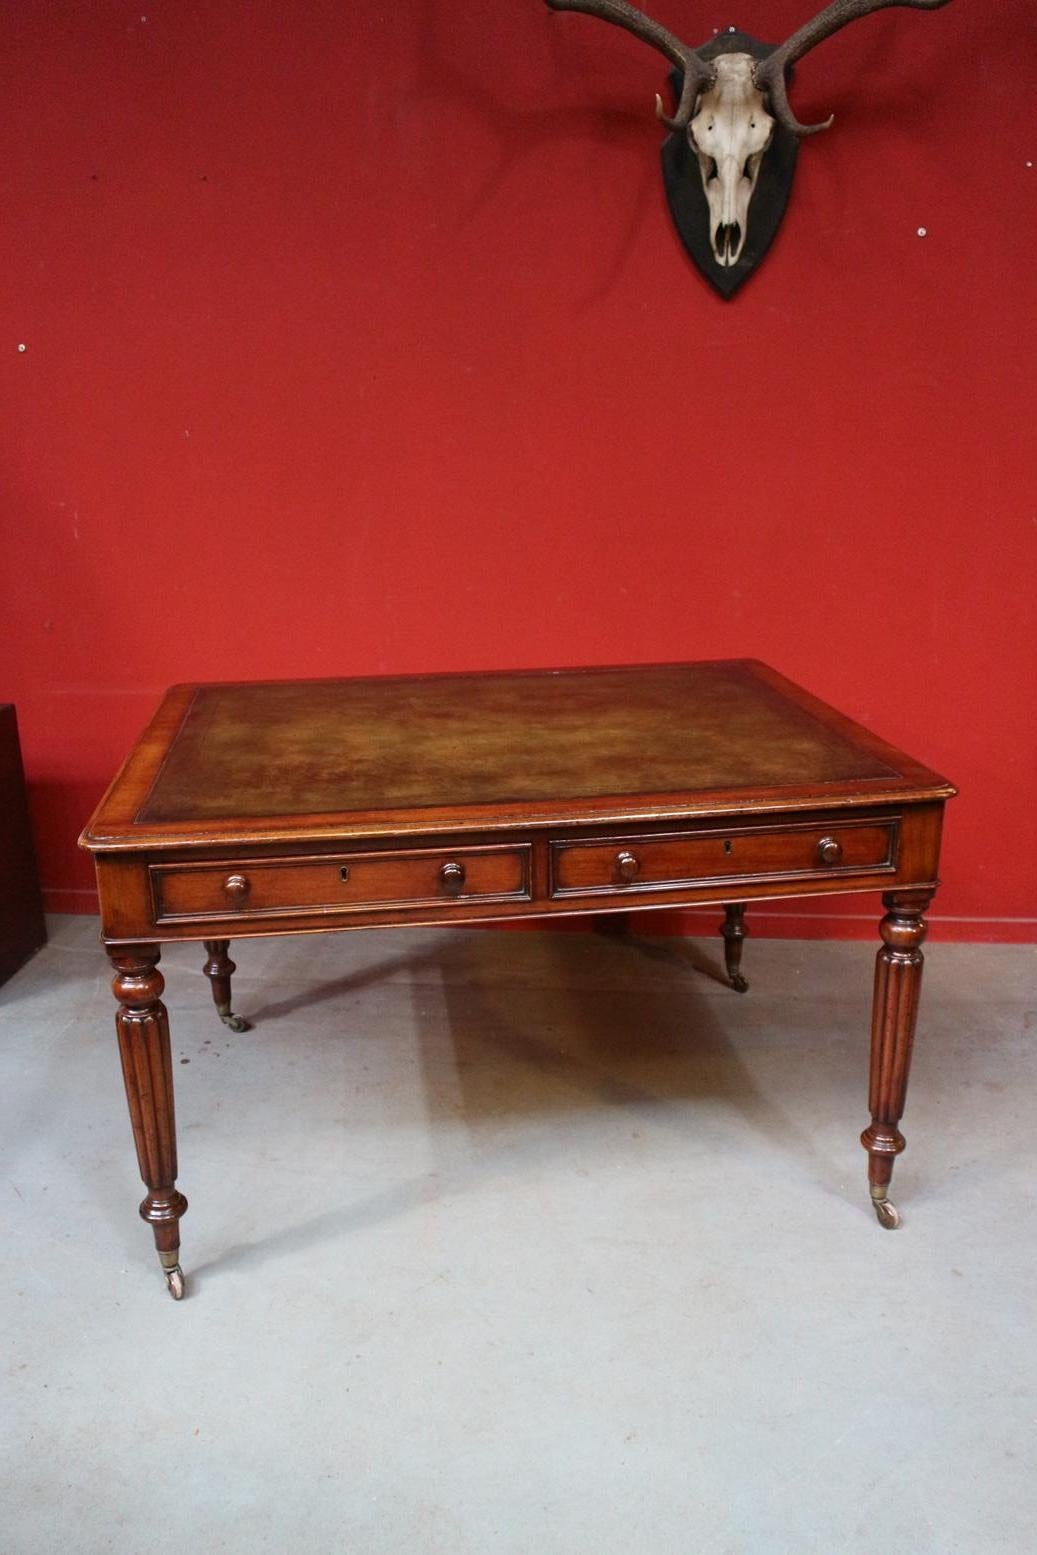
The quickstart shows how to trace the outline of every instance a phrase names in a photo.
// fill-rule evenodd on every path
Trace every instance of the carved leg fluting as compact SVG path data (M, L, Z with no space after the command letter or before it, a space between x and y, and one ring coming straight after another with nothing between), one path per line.
M740 993L747 991L749 985L740 970L743 944L748 932L745 923L745 904L726 904L725 909L725 918L720 930L724 940L725 950L725 966L731 986Z
M204 974L209 978L217 1011L222 1021L234 1032L243 1032L251 1029L248 1021L234 1014L231 1007L231 978L237 967L229 956L229 940L204 941L208 957L203 969Z
M899 1213L887 1194L896 1157L906 1144L898 1125L904 1110L924 959L920 948L927 933L923 915L933 893L919 892L893 893L883 895L887 912L879 929L884 944L877 955L873 1006L869 1101L872 1120L860 1138L869 1155L869 1181L872 1202L881 1225L893 1230L901 1223Z
M161 997L165 981L157 968L160 952L155 944L113 948L109 952L115 971L112 990L119 1001L116 1024L122 1068L141 1177L149 1191L140 1206L140 1216L152 1226L156 1248L171 1296L179 1300L184 1292L183 1276L179 1262L179 1220L188 1207L186 1198L176 1188L177 1162L172 1063L167 1016Z

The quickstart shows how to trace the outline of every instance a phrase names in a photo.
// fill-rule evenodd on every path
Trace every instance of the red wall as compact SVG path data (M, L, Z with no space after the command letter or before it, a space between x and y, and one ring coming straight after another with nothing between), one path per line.
M0 241L4 616L0 694L18 704L49 906L92 906L90 864L75 848L76 832L165 685L192 678L296 676L749 655L765 659L946 773L963 788L949 814L939 923L960 937L1031 938L1037 922L1034 687L1037 512L1034 473L1036 40L1029 0L883 12L844 31L801 65L794 97L803 117L836 111L836 128L804 145L789 215L765 266L728 305L715 296L681 255L662 196L652 95L666 74L661 57L599 21L547 13L540 0L320 0L300 6L241 0L28 0L6 9ZM658 17L698 42L729 21L774 40L799 26L812 0L744 0L739 15L691 0L652 0ZM874 903L844 898L847 919L817 907L832 932L871 931Z

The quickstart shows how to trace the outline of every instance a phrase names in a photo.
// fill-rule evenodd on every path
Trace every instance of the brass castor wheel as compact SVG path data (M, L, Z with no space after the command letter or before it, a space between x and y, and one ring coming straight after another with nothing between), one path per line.
M245 1019L236 1015L231 1011L230 1006L217 1006L217 1012L222 1022L231 1030L237 1033L245 1032L252 1029L251 1024Z
M744 993L748 991L749 985L745 977L738 972L730 977L730 985L735 992Z
M246 1032L252 1029L251 1024L245 1019L233 1014L221 1015L221 1019L226 1026L234 1032L239 1033Z
M887 1198L874 1198L872 1201L879 1224L886 1229L897 1229L901 1223L900 1213L895 1204Z
M174 1251L166 1253L160 1252L159 1257L170 1296L177 1301L183 1299L185 1288L184 1276L179 1261L179 1253Z

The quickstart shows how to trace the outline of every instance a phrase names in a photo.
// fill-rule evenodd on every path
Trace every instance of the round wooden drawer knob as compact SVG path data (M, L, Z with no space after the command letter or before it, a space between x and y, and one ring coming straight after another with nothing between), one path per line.
M843 851L842 846L838 840L832 837L826 837L819 842L817 850L818 859L822 863L829 866L837 864L841 860Z
M443 865L440 873L440 877L444 890L451 895L458 895L462 890L465 880L465 867L457 862L450 862Z
M640 868L639 860L635 854L627 850L623 850L616 856L616 874L620 883L627 884L631 883L637 878Z
M235 906L242 906L246 901L250 891L250 881L246 876L239 874L232 874L224 881L224 891Z

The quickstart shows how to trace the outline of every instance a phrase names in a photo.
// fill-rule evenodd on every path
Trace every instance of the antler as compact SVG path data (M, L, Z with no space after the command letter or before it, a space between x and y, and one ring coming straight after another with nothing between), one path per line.
M656 111L659 118L672 130L684 129L692 118L698 93L716 80L713 67L701 58L695 50L682 42L666 28L623 0L545 0L549 7L557 11L575 11L602 19L622 27L663 54L684 73L679 105L673 119L665 114L660 95L656 95Z
M786 129L799 136L813 134L830 127L834 116L821 123L808 126L799 123L792 112L787 97L785 71L805 54L845 25L871 12L895 5L931 10L946 4L949 0L833 0L827 6L762 61L755 66L754 77L758 88L769 93L771 110Z

